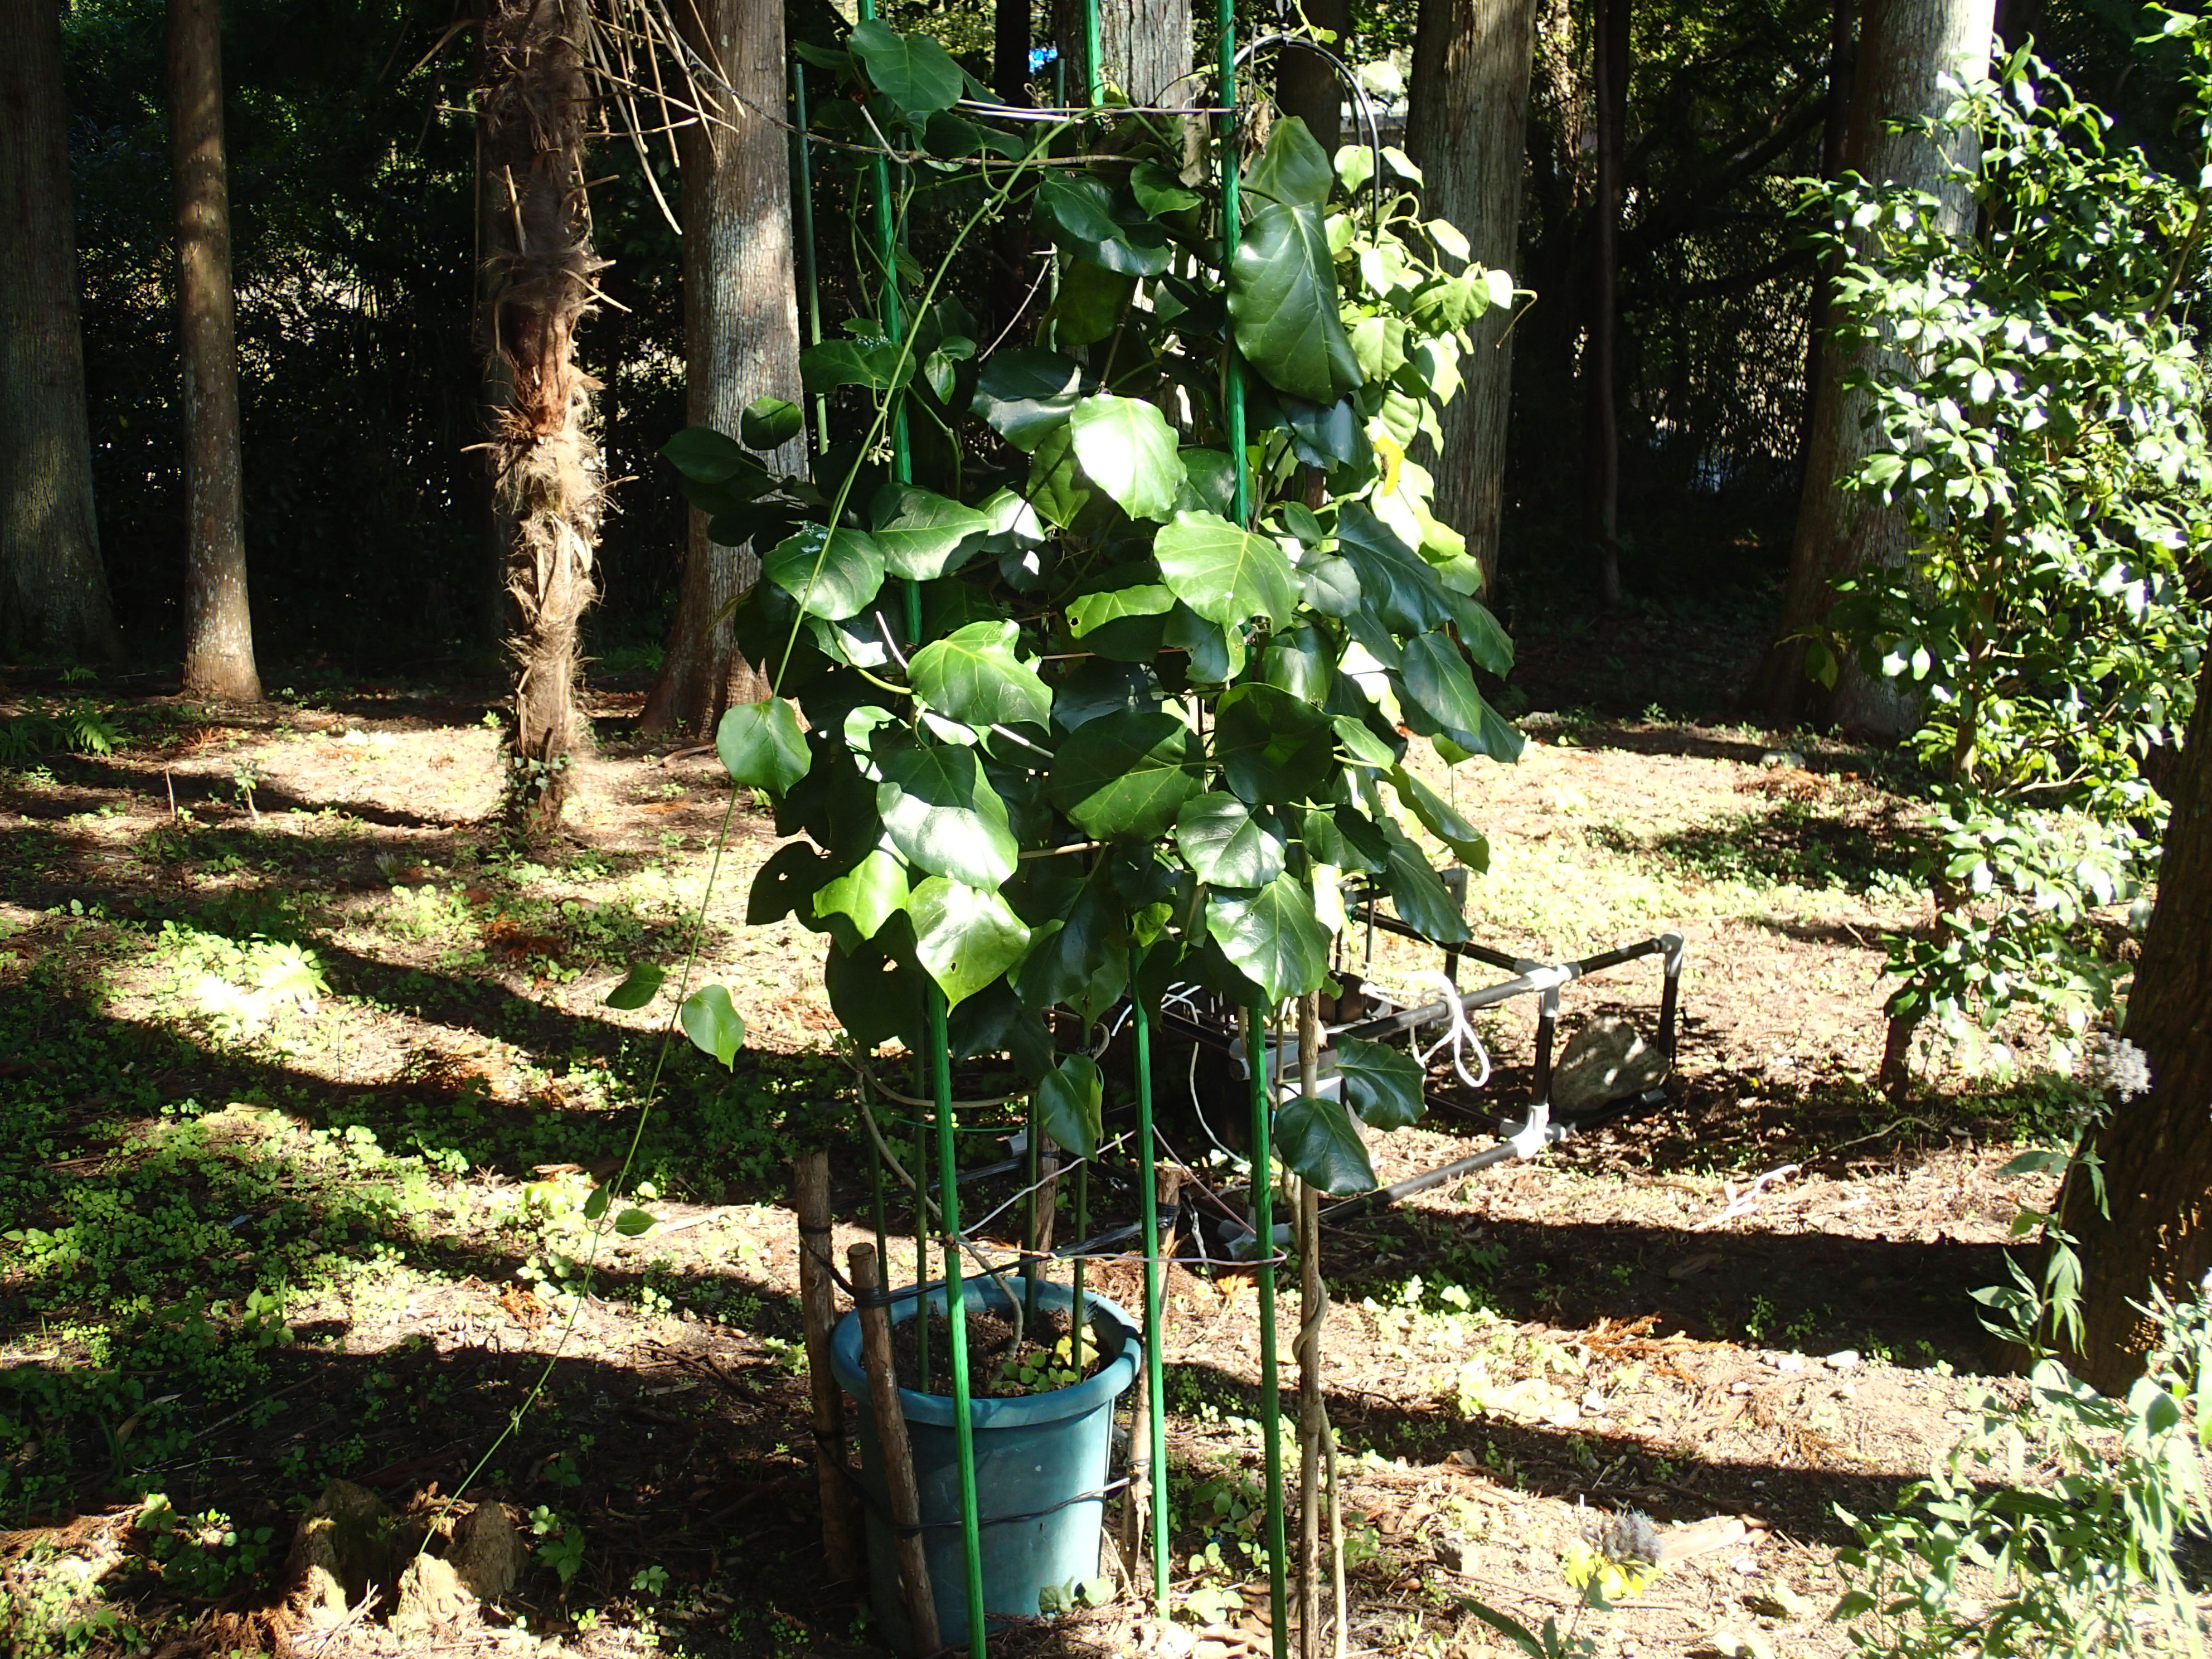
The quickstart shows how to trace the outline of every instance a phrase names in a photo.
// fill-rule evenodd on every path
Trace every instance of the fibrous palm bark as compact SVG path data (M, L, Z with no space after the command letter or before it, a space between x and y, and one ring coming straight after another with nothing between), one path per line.
M576 362L575 333L597 291L593 278L606 262L594 255L583 156L592 97L580 45L592 23L585 0L487 0L479 108L480 161L487 183L483 316L493 368L487 381L504 396L491 411L495 517L502 530L515 676L508 747L507 813L516 827L534 840L552 833L570 790L573 758L586 735L575 705L579 622L595 593L593 566L604 492L604 465L593 421L594 382Z

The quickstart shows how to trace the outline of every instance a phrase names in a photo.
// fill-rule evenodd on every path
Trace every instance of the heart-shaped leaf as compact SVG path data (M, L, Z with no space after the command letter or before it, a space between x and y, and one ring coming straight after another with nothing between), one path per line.
M915 887L907 908L915 928L916 956L945 994L949 1006L957 1005L992 982L1020 959L1029 944L1030 933L998 892L982 890L943 877L932 877Z
M1232 687L1217 703L1212 745L1231 792L1248 801L1286 804L1315 798L1324 791L1334 764L1334 732L1328 714L1278 688L1255 681Z
M759 461L726 435L706 427L692 427L678 431L662 446L660 454L676 467L688 484L722 485L741 477L748 478L762 471Z
M876 391L890 390L911 380L915 363L912 354L897 344L879 341L871 343L852 339L830 339L808 346L800 354L801 384L808 393L820 394L849 386Z
M1223 625L1239 624L1262 615L1279 625L1289 620L1299 600L1302 584L1285 555L1272 539L1244 531L1212 513L1178 512L1156 538L1155 552L1164 580L1178 599L1206 620Z
M1272 201L1319 208L1327 203L1333 180L1331 162L1302 118L1293 117L1275 121L1261 153L1246 168L1243 183L1247 191Z
M896 848L913 866L981 889L994 890L1014 872L1018 849L1003 801L983 776L973 750L957 746L929 746L898 750L880 762L884 780L877 790L878 811Z
M1419 1063L1409 1054L1380 1043L1352 1037L1339 1037L1334 1045L1338 1066L1349 1103L1368 1126L1384 1131L1404 1127L1417 1120L1425 1109L1423 1072Z
M734 1056L743 1044L745 1034L744 1024L735 1009L727 989L720 985L706 986L685 1000L679 1010L679 1022L685 1034L695 1046L727 1068L733 1065Z
M1158 408L1146 402L1102 393L1083 399L1072 412L1069 423L1075 455L1087 475L1133 519L1167 519L1186 477L1175 434Z
M736 705L726 712L717 727L717 753L733 782L742 786L763 788L781 796L808 772L811 758L791 704L773 696L761 703Z
M1198 879L1217 887L1259 888L1275 879L1285 868L1285 848L1280 838L1254 815L1249 805L1231 795L1209 792L1188 802L1179 812L1175 832L1177 847Z
M1261 989L1271 1003L1317 989L1326 974L1328 935L1317 919L1310 893L1297 878L1285 872L1249 895L1217 892L1209 897L1206 912L1208 933L1231 965Z
M880 590L885 572L884 554L870 536L854 529L839 529L833 532L818 525L811 525L770 550L762 560L762 575L796 599L807 613L835 621L853 617L865 609Z
M1282 391L1318 404L1330 404L1363 384L1363 371L1340 317L1333 257L1319 206L1270 203L1251 217L1233 258L1229 284L1229 306L1238 349L1265 380Z
M1127 946L1122 907L1115 902L1108 884L1097 875L1085 883L1063 915L1035 929L1029 951L1013 974L1016 989L1027 1006L1039 1010L1064 1003L1090 1020L1102 1016L1119 995L1127 976Z
M1083 1158L1095 1156L1103 1123L1103 1082L1097 1066L1086 1054L1068 1054L1037 1085L1036 1100L1044 1132L1059 1146Z
M923 34L899 34L877 21L861 22L852 30L848 42L852 54L866 66L870 81L911 121L919 122L934 112L947 109L961 97L966 79L957 63L934 40Z
M819 921L838 914L849 918L862 939L873 937L890 916L905 908L910 894L906 868L895 854L878 847L852 870L823 884L812 897L813 915Z
M657 1224L657 1218L647 1212L634 1208L626 1208L617 1214L614 1224L617 1232L625 1237L638 1237L649 1231Z
M1176 602L1174 595L1166 586L1155 583L1142 583L1085 594L1070 600L1066 609L1071 634L1079 638L1105 624L1130 617L1162 615L1171 610Z
M1333 1196L1371 1191L1378 1182L1358 1127L1341 1102L1303 1095L1279 1108L1273 1121L1274 1146L1285 1165L1311 1187Z
M1082 394L1084 371L1073 359L1038 348L1016 348L997 352L981 367L970 408L1007 441L1025 453L1033 453L1046 435L1065 424Z
M1042 726L1050 722L1051 693L1038 677L1034 664L1022 663L1012 653L1018 629L1012 620L973 623L916 652L909 663L909 680L915 692L929 707L951 718L975 726L1029 723Z
M877 513L884 520L872 534L890 573L914 580L933 580L948 573L955 551L970 538L988 534L992 525L985 514L919 487L903 486L877 501Z
M1130 713L1110 714L1085 723L1059 747L1048 781L1048 796L1086 834L1103 840L1125 836L1147 840L1172 824L1182 804L1202 788L1192 737L1180 720L1166 713Z
M654 964L641 963L632 967L622 982L611 989L604 1000L604 1006L624 1011L632 1011L646 1006L656 996L665 980L665 971Z

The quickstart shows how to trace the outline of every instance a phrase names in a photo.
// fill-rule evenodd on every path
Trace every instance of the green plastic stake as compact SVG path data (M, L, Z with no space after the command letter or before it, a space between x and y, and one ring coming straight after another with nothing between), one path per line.
M945 1004L941 992L932 983L927 994L935 1102L948 1319L948 1359L952 1388L971 1659L988 1659L988 1634L985 1623L971 1389L964 1317L964 1279L960 1255L958 1179L951 1101L950 1060Z
M1240 239L1240 181L1237 159L1235 29L1234 0L1218 0L1218 91L1225 112L1218 118L1220 137L1223 267L1225 272L1232 263ZM1225 436L1233 464L1233 520L1241 527L1249 527L1251 513L1251 486L1249 476L1242 361L1232 339L1225 354L1223 400Z
M808 141L809 120L803 64L794 57L792 70L794 122L793 147L799 184L796 208L805 281L809 344L820 344L823 339L817 252L811 198L811 145ZM814 399L814 452L818 455L826 453L829 447L827 394L819 392ZM878 1237L878 1260L887 1264L890 1260Z
M1269 1564L1271 1632L1274 1659L1288 1659L1286 1549L1282 1487L1279 1383L1278 1376L1270 1101L1262 1010L1247 1010L1246 1055L1250 1075L1252 1211L1255 1236L1261 1346L1261 1411L1267 1496L1266 1539Z

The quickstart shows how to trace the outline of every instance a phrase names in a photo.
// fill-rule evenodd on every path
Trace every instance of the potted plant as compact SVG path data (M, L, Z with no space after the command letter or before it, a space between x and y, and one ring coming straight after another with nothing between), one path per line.
M1512 293L1504 274L1468 265L1465 238L1418 212L1413 166L1395 150L1354 145L1328 157L1297 119L1279 120L1257 153L1189 163L1181 119L1121 110L1096 120L997 124L959 103L971 83L935 42L864 21L842 53L807 52L850 95L825 101L816 127L868 158L884 223L912 228L880 256L866 313L802 355L807 392L839 399L842 443L822 450L814 481L771 476L761 457L800 428L797 407L763 399L734 435L691 428L665 448L717 541L764 545L761 580L734 613L738 641L778 694L724 717L717 746L732 780L771 795L782 846L752 884L750 921L793 916L825 936L825 989L856 1050L896 1041L937 1067L941 1117L951 1061L1002 1054L1028 1079L1052 1141L1082 1159L1098 1146L1098 1022L1126 998L1153 1013L1170 985L1197 984L1249 1012L1250 1030L1324 986L1347 876L1376 883L1405 920L1439 944L1467 938L1460 911L1398 814L1407 812L1474 871L1487 862L1484 836L1405 763L1416 739L1450 763L1517 756L1522 739L1478 690L1474 671L1507 672L1511 652L1461 538L1429 512L1430 477L1407 453L1454 392L1469 321ZM1421 1110L1421 1068L1396 1049L1346 1042L1339 1097L1304 1092L1261 1109L1254 1210L1267 1213L1267 1144L1309 1188L1344 1194L1376 1184L1358 1127L1397 1127ZM1050 301L987 346L951 276L994 221L1024 214L1054 251ZM1103 1305L1114 1366L1135 1363L1127 1321ZM979 1497L984 1516L1029 1513L1027 1490ZM925 1436L943 1408L918 1395L908 1411ZM1024 1423L1060 1406L1007 1401ZM979 1486L1000 1467L978 1452Z

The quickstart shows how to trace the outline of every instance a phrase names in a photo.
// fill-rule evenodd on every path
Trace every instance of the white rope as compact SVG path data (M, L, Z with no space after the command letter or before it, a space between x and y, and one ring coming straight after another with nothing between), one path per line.
M1430 970L1413 974L1409 982L1419 991L1435 991L1449 1009L1449 1027L1443 1037L1415 1055L1425 1072L1434 1055L1448 1045L1451 1048L1453 1069L1462 1082L1472 1091L1483 1090L1492 1073L1492 1060L1461 1000L1461 993L1449 978L1440 971ZM1470 1047L1480 1061L1480 1076L1471 1075L1465 1066L1464 1053Z

